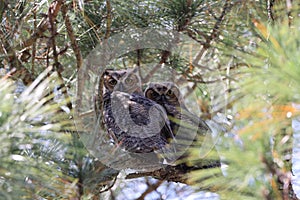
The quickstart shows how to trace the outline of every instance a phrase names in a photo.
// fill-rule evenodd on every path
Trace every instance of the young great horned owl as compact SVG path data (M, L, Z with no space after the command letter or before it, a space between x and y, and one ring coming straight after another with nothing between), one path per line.
M189 144L194 148L196 143L201 143L202 152L200 152L202 159L201 163L197 164L197 167L202 168L209 167L220 166L220 162L218 158L217 160L203 157L207 155L211 151L212 145L205 143L212 143L212 132L208 125L207 125L205 121L193 114L188 110L184 103L184 101L179 89L174 83L168 82L164 82L160 83L150 83L144 92L145 97L150 99L163 106L167 113L170 123L172 131L176 137L179 148L181 144L181 152L186 150L184 147L188 148ZM187 154L183 154L180 158L186 158Z
M205 134L209 129L208 125L201 119L190 112L185 105L181 94L178 87L174 83L168 82L161 83L150 83L146 89L144 93L146 97L154 101L164 107L169 117L173 132L176 136L181 121L183 127L185 122L190 128L194 128L191 126L196 126L199 134Z
M103 109L104 123L109 134L115 142L126 150L133 153L148 153L156 150L164 152L167 145L174 136L170 127L170 123L167 117L165 110L155 102L149 99L144 97L141 88L141 83L140 78L137 74L137 68L126 70L106 70L103 75L104 82Z

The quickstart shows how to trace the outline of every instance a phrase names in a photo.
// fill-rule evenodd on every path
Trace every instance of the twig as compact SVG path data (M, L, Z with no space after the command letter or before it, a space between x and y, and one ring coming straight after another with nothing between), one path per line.
M2 21L3 16L4 12L7 7L7 5L6 1L2 1L4 0L0 1L0 20Z
M203 166L203 168L202 169L198 168L186 168L181 165L171 166L169 166L169 165L165 167L151 172L140 172L129 174L124 178L129 179L133 179L141 177L151 177L157 179L161 181L165 181L178 182L188 184L192 184L192 183L188 181L188 174L193 171L196 170L205 170L209 168L218 168L221 166ZM211 191L215 191L215 189L213 185L210 189L210 187L201 188L201 189ZM220 173L214 174L214 176L221 176L221 171L220 169Z
M107 188L103 190L99 191L99 193L103 193L110 190L114 185L117 179L117 177L115 177L111 185Z
M207 36L207 35L204 34L197 30L195 30L187 29L186 31L189 37L190 37L195 41L202 45L204 45L204 42L197 38L197 35L199 35L205 38L206 40Z
M224 4L222 12L214 26L214 27L210 36L208 39L207 44L210 45L211 41L212 41L216 38L218 37L220 31L220 27L224 20L226 15L230 9L231 9L233 5L230 0L226 0L225 4Z
M274 20L274 16L273 12L272 8L273 10L274 0L267 0L267 8L268 18L270 22L273 22Z
M11 69L14 68L17 70L11 76L16 77L22 79L24 84L28 85L32 82L33 82L34 78L33 74L26 68L23 65L18 58L16 54L16 51L20 50L25 49L28 47L32 46L37 39L42 37L44 32L49 29L48 28L49 23L47 16L44 17L44 18L37 27L35 31L31 36L30 38L22 42L18 45L14 47L10 44L9 45L8 40L4 40L5 42L3 45L8 56L7 57L9 64L10 62ZM54 2L53 2L50 7L52 8L52 18L56 18L58 12L59 12L61 4L64 0L58 0Z
M141 194L142 195L135 200L144 200L147 195L154 191L165 181L162 180L157 181L155 184L148 184L148 188Z
M80 69L82 66L83 61L80 49L79 50L79 46L76 40L76 39L71 23L69 18L67 14L67 6L64 4L62 4L62 6L61 10L63 18L64 18L67 31L69 39L70 39L72 48L76 58L77 65L77 69Z
M205 39L206 40L204 43L198 40L195 41L199 42L202 46L202 47L198 54L196 56L194 60L190 64L191 66L198 65L198 64L207 50L209 48L210 48L211 43L214 39L218 37L220 30L219 30L221 25L223 22L228 11L229 10L230 10L232 6L230 3L230 1L226 0L225 5L224 3L223 9L221 15L217 18L215 19L217 20L212 30L212 33L208 36L201 34ZM209 81L204 81L202 78L202 76L198 76L198 81L194 81L193 80L194 84L190 89L187 95L194 91L194 90L197 86L198 83L206 83L204 84L214 83L221 80L218 80L220 79ZM187 75L187 73L192 72L189 70L187 70L179 80L184 79ZM193 32L190 30L188 30L188 35L193 38L197 38L193 36Z
M52 45L53 55L54 64L54 68L60 75L60 71L58 70L59 64L58 60L58 56L56 48L56 40L55 40L57 33L56 29L56 25L55 20L56 20L56 16L53 16L53 11L54 5L51 5L49 8L48 12L48 16L50 24L50 29L51 35L50 40Z
M160 62L151 70L143 80L144 83L147 83L155 73L161 66L162 64L166 63L167 59L170 57L172 48L177 44L179 43L179 35L175 35L175 37L173 41L171 42L170 43L167 50L162 51L161 56ZM192 2L191 0L187 0L186 3L187 9L188 7L188 11L186 14L187 18L186 18L184 23L179 25L177 28L178 33L179 32L182 32L186 30L187 28L187 27L191 21L192 16L190 13L190 9Z
M197 55L193 62L195 63L199 63L199 62L202 58L205 52L210 46L212 41L217 38L220 32L220 27L224 20L226 15L230 9L231 9L233 5L231 4L229 0L226 0L222 11L220 16L218 17L216 22L212 30L211 34L207 37L205 37L206 41L205 42L202 46L201 50L200 51Z
M107 12L106 21L106 32L104 38L104 39L108 39L110 37L111 29L112 20L111 13L111 8L112 10L110 0L106 0L106 8Z
M75 108L77 112L79 112L82 105L82 97L84 89L84 81L86 74L86 69L82 69L83 61L82 55L74 33L73 30L71 23L67 14L67 6L64 4L62 4L62 9L61 9L63 17L65 21L65 23L69 38L70 38L72 48L76 57L77 67L77 72L76 70L77 78L77 87L76 96L77 96L75 104Z
M149 72L145 78L143 78L142 82L145 83L149 82L151 78L155 73L162 65L163 64L167 61L167 59L171 54L171 52L166 50L164 50L163 52L162 50L161 57L161 58L158 64Z
M136 64L139 69L139 75L141 75L141 69L140 68L142 56L142 50L141 49L137 49L136 51L137 55L137 60Z
M292 0L286 0L287 13L288 17L288 22L289 28L292 24L292 18L293 20L292 13Z
M152 176L153 172L141 172L139 173L132 173L127 175L126 178L127 179L133 179L143 177Z
M48 19L46 15L44 18L39 24L36 30L31 36L30 38L24 41L20 44L14 47L14 49L19 50L19 49L23 49L32 45L38 38L42 37L44 32L48 30ZM61 6L63 2L63 0L57 0L53 2L51 2L53 3L49 6L52 7L52 14L53 18L56 18L57 15L60 10Z
M63 94L64 94L65 98L69 99L69 96L67 92L66 86L64 83L63 77L61 73L63 71L63 67L59 61L58 56L56 41L57 32L56 21L57 13L56 15L52 15L55 13L55 5L51 5L49 8L48 12L48 16L49 18L51 35L50 40L52 45L54 65L54 70L57 72L60 83L59 84L59 90L60 88ZM72 110L72 106L71 102L68 102L66 106L71 110ZM63 5L65 4L61 4L61 8L63 8Z
M32 46L32 50L31 65L31 73L34 74L35 68L34 70L35 65L36 53L36 42L33 42ZM35 31L37 27L36 18L37 20L36 15L36 5L33 10L34 24L34 29Z

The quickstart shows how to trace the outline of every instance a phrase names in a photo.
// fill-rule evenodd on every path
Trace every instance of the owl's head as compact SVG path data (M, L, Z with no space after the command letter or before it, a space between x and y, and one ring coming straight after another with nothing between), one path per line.
M161 105L165 105L166 104L176 106L181 106L181 104L183 100L180 92L178 87L173 83L169 82L163 82L161 83L150 83L146 89L144 93L146 97L156 102Z
M128 93L132 93L136 92L140 93L142 92L141 85L141 79L139 75L138 74L138 69L136 66L135 68L124 70L117 70L107 69L105 70L103 75L105 88L111 92L115 91L119 91Z

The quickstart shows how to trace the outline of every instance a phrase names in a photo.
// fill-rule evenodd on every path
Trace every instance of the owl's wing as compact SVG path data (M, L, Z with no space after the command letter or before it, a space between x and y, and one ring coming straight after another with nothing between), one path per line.
M199 158L201 158L200 162L196 163L195 164L199 167L219 167L221 164L219 155L216 148L216 144L217 140L213 137L213 129L205 121L188 111L188 110L184 109L182 113L183 120L187 121L193 125L196 126L197 130L196 145L191 145L195 147L194 151L196 150L198 159Z
M174 141L175 137L171 128L169 119L165 110L161 105L155 103L151 108L149 112L150 117L150 121L155 121L159 123L160 132L163 138L164 138L169 142L173 139Z
M181 112L181 120L184 122L188 123L191 127L191 128L196 129L198 134L202 134L205 135L206 133L211 131L209 127L204 120L203 120L197 116L190 112L186 109L182 109Z
M130 135L142 138L146 138L160 135L162 139L166 141L174 138L167 115L163 107L159 105L155 102L139 94L134 93L130 94L122 92L114 92L112 96L112 110L118 126L123 130L130 134Z
M143 96L133 94L131 100L137 104L131 104L131 109L133 117L137 119L142 119L145 123L145 115L147 120L148 125L152 125L148 127L152 130L148 130L151 132L156 132L156 133L161 135L162 138L168 142L170 142L170 140L175 139L173 132L170 126L170 122L168 118L167 114L165 110L162 106L151 100ZM139 121L137 121L137 123L142 123Z

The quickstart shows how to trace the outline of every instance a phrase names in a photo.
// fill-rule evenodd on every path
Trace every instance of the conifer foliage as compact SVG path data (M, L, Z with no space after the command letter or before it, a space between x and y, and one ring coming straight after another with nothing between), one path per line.
M290 0L241 1L237 0L168 0L164 1L150 0L127 1L123 0L18 0L14 1L2 0L0 4L0 181L0 199L97 199L102 198L113 199L119 197L132 185L127 181L122 182L121 177L138 180L144 183L146 189L142 188L136 199L159 198L166 198L167 194L161 194L162 188L171 188L174 193L183 192L166 181L180 182L194 186L194 191L209 191L217 194L219 199L297 199L293 186L299 182L292 183L292 167L293 135L292 122L299 117L300 63L299 2ZM185 35L193 41L193 55L186 59L177 54L159 49L141 49L125 54L114 63L116 68L126 68L135 64L139 66L144 62L159 63L171 68L190 83L190 91L195 93L204 119L218 122L216 147L222 162L222 170L218 168L184 171L173 166L152 172L127 174L106 166L88 152L80 140L80 130L75 129L73 115L75 93L71 88L75 87L78 73L82 67L84 58L88 56L92 49L114 36L136 28L147 28L172 30ZM195 145L190 151L189 163L199 163L198 152L199 148ZM216 88L214 95L207 88Z

